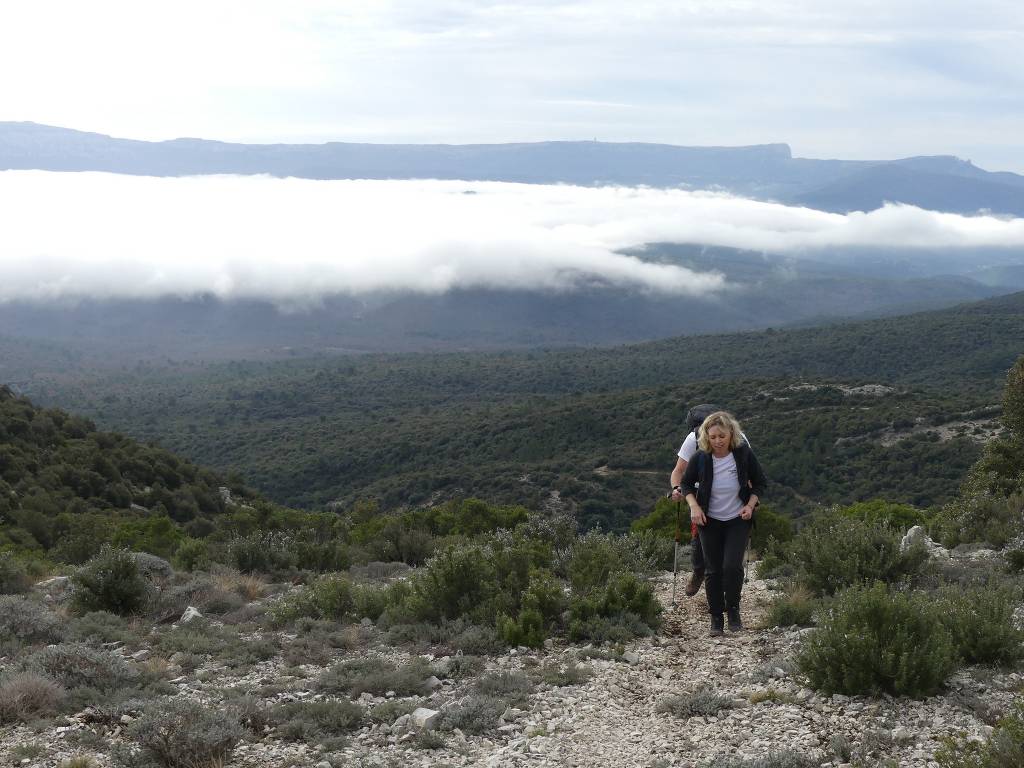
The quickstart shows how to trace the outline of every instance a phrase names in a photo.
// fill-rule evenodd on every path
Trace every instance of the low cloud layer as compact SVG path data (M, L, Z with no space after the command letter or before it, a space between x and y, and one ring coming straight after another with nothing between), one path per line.
M628 288L683 295L727 288L720 275L644 261L617 251L651 242L698 243L783 253L818 252L833 247L970 248L1024 246L1024 219L957 216L895 205L867 214L838 215L703 192L444 181L324 181L227 176L155 179L102 173L0 172L0 200L5 220L0 232L0 300L71 298L144 298L211 293L223 298L266 298L281 304L302 303L335 293L359 294L384 290L431 292L483 287L565 291L596 282Z

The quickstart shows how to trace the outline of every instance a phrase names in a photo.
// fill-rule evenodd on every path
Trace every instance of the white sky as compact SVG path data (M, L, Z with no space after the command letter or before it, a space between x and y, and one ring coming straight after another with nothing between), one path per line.
M916 154L955 154L991 170L1024 170L1024 4L1011 0L609 0L476 0L182 0L161 3L132 0L36 0L0 4L0 120L28 120L131 138L160 139L189 136L236 141L496 142L580 139L726 145L789 142L798 156L885 159Z
M616 251L650 242L702 243L788 254L852 246L934 249L999 247L1024 248L1024 219L945 214L894 205L868 213L834 214L705 192L446 181L323 181L247 176L156 178L97 173L0 172L0 208L5 214L0 232L0 300L75 297L119 298L212 293L224 298L268 298L283 306L300 306L328 294L399 290L435 293L454 288L491 287L563 291L596 280L628 288L673 294L704 293L727 288L720 276L632 258Z

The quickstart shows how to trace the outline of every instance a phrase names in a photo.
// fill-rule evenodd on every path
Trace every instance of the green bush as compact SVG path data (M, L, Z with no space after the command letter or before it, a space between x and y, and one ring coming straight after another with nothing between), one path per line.
M33 584L33 580L25 563L8 553L0 553L0 595L21 594L28 592Z
M434 674L429 665L424 659L417 657L404 666L397 667L381 659L371 658L356 659L340 663L326 670L318 679L318 689L330 693L345 693L354 698L364 692L380 695L393 690L398 696L427 694L426 681Z
M595 588L603 588L613 573L624 570L625 566L620 550L616 545L614 536L593 530L577 538L572 547L572 552L568 567L568 577L574 591L585 594Z
M1014 625L1014 607L1020 603L1020 590L994 585L966 589L947 589L942 596L943 621L951 635L958 653L967 662L973 664L1010 664L1021 658L1024 647L1024 633Z
M15 722L25 722L57 713L63 705L66 695L64 688L48 677L34 672L20 672L0 677L0 724Z
M221 712L182 698L171 698L147 706L142 716L130 725L127 731L128 740L138 747L138 752L133 753L132 765L150 763L165 768L196 768L202 766L222 765L228 761L242 736L241 728L237 722L223 716Z
M771 752L763 756L750 758L731 757L719 757L700 763L700 768L818 768L820 761L793 751L785 750L777 752Z
M984 542L996 547L1002 547L1024 531L1024 494L1018 493L1007 496L997 491L976 488L969 478L964 485L964 490L958 499L942 507L929 527L931 534L940 540L944 546L952 547L962 543ZM1024 467L1024 452L1018 461Z
M492 602L498 592L498 578L492 549L479 544L449 545L435 555L413 582L413 592L409 599L409 605L419 620L435 621L463 616L493 618L487 615L492 607Z
M812 626L814 613L818 607L818 603L810 592L798 586L775 598L770 605L765 620L765 626L771 627L806 626Z
M1007 570L1011 573L1019 573L1024 570L1024 549L1013 549L1003 553L1007 562Z
M460 700L458 704L445 710L442 719L442 728L449 731L458 729L464 733L475 735L486 733L497 727L499 719L508 706L507 702L502 699L484 695L469 695Z
M341 746L344 736L360 727L365 717L364 710L358 705L346 700L312 702L293 702L279 705L270 711L270 720L275 726L276 733L282 738L289 741L323 744L330 747Z
M517 620L504 615L498 617L498 631L509 645L517 646L522 645L538 648L549 635L553 626L559 619L567 604L562 584L548 571L538 570L531 574L529 585L522 596L521 607Z
M935 693L955 667L957 658L955 645L943 623L942 610L930 597L920 594L890 593L882 583L871 586L854 587L839 595L817 629L804 642L797 659L799 667L817 689L832 693L877 695L882 693L920 697Z
M918 570L928 555L923 548L913 548L904 553L900 552L901 535L895 530L883 525L835 515L826 515L811 522L792 541L789 548L789 560L797 568L800 580L816 595L831 595L849 586L876 581L892 583Z
M922 525L927 522L925 513L911 505L889 502L882 499L876 499L868 501L856 503L840 510L840 515L865 522L890 527L904 532L915 525Z
M638 634L647 634L659 625L662 607L649 584L628 571L610 574L603 588L594 589L588 594L572 596L569 609L570 615L569 637L574 641L587 640L597 641L610 640L623 640Z
M782 543L789 542L794 536L793 526L790 518L775 512L770 505L760 505L755 512L754 523L751 534L751 546L756 552L761 553L765 551L770 540Z
M106 611L120 615L126 615L141 612L152 594L150 584L141 573L138 563L132 552L104 547L99 554L77 570L72 577L73 590L72 601L77 612Z
M205 570L210 567L212 560L209 542L204 539L185 538L179 544L174 554L174 561L179 568L188 571Z
M935 760L943 768L1018 768L1024 764L1024 704L1018 701L1011 712L997 724L991 737L986 743L980 743L961 735L948 738L943 745L935 754Z
M275 603L269 611L272 621L278 625L283 625L303 617L330 620L340 620L351 614L355 607L354 587L347 576L336 576L321 577L297 593L285 597Z
M50 643L59 642L65 635L63 624L57 615L43 604L24 597L12 595L2 595L0 599L0 643L12 641L25 644Z
M46 647L30 655L22 665L28 671L34 671L51 679L68 689L87 688L102 692L113 692L134 684L139 681L139 673L120 656L106 651L97 650L81 644L66 643Z
M499 671L486 674L476 681L474 688L477 693L487 697L503 699L511 705L523 704L534 691L534 685L532 681L525 673L518 671Z
M730 699L720 695L708 688L703 688L693 693L673 694L662 697L656 704L656 712L664 714L670 714L678 718L685 719L696 716L708 716L717 715L721 710L730 708L732 704Z

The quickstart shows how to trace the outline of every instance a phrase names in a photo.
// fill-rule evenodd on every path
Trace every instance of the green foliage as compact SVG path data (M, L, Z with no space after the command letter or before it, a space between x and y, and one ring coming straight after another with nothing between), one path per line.
M732 757L721 757L711 759L700 764L700 768L818 768L820 761L800 753L788 750L770 752L763 756L750 758Z
M1024 354L1016 360L1008 372L1003 397L1003 409L1002 420L1006 427L1017 440L1024 441Z
M943 768L1017 768L1024 764L1024 704L1017 702L1010 714L999 722L989 740L983 744L962 735L948 738L944 744L935 754L935 761Z
M790 541L794 536L793 526L790 518L775 512L770 505L761 504L755 513L754 524L751 535L751 547L758 552L764 551L767 547L770 540L782 543Z
M1020 603L1020 589L990 584L986 586L967 589L949 588L942 594L943 622L947 628L962 659L971 664L1011 664L1021 658L1024 653L1024 632L1016 628L1014 621L1014 607Z
M872 524L890 527L897 530L905 531L916 525L923 525L926 521L925 514L911 505L894 503L881 499L875 499L870 501L860 502L843 508L839 511L841 515Z
M928 556L923 549L914 548L904 553L900 552L901 534L895 530L879 523L866 522L840 515L829 514L818 517L805 526L789 545L787 558L798 570L800 580L816 595L831 595L846 587L875 580L892 583L916 571Z
M569 609L570 614L569 637L575 641L624 641L636 635L647 634L660 623L661 604L656 598L650 585L631 572L619 572L610 575L604 585L596 587L586 594L573 593Z
M130 725L127 731L128 740L139 748L130 761L136 765L149 763L164 768L195 768L199 766L222 765L228 761L242 736L240 726L215 709L211 709L199 703L176 697L156 702L146 707L141 717Z
M151 597L151 586L140 572L137 559L128 551L105 547L99 554L77 570L72 577L73 589L73 604L77 612L106 611L120 615L125 615L140 612Z
M418 619L432 621L485 614L498 592L498 577L492 549L480 544L448 545L428 562L424 571L415 578L412 594L409 601Z
M91 648L85 645L73 643L65 643L46 647L35 652L26 659L23 665L26 670L36 672L53 680L68 689L86 688L109 693L128 686L138 681L139 675L123 658L112 653Z
M721 710L731 708L732 704L731 700L714 692L708 688L702 688L692 693L678 694L672 694L662 697L656 704L655 711L664 714L670 714L681 719L686 719L696 716L710 716L717 715Z
M0 553L0 595L15 594L22 594L29 591L33 583L33 579L25 562L9 553Z
M25 722L57 713L63 705L66 695L64 688L48 677L34 672L16 672L0 676L0 725L13 722Z
M568 568L569 580L574 590L583 594L606 584L611 574L624 569L625 564L614 537L595 530L591 530L577 538L572 547L572 553Z
M329 693L345 693L355 698L365 691L380 696L392 690L399 696L427 694L426 681L433 674L429 664L421 658L417 657L402 667L397 667L381 659L371 658L356 659L340 663L326 670L319 679L318 688Z
M878 583L872 586L852 587L838 596L818 627L804 643L798 657L798 664L813 686L828 693L878 695L883 693L921 697L935 693L955 667L957 657L955 645L943 623L941 607L924 595L888 591L884 584Z
M506 615L499 615L497 625L498 631L509 645L514 646L522 645L539 648L550 635L553 626L560 618L567 605L567 600L562 585L549 571L536 570L531 573L529 584L522 596L521 607L518 618L514 620Z
M638 518L631 523L630 533L652 532L658 535L674 539L678 530L681 544L691 541L691 528L689 520L688 509L684 501L676 502L667 497L659 497L652 511L646 515Z
M59 642L64 636L64 626L55 613L39 602L20 596L0 596L0 645L12 641L30 645L34 644Z
M1001 492L985 488L979 490L969 479L960 497L942 508L937 514L930 527L932 534L941 540L942 544L950 548L961 543L983 542L1000 548L1024 531L1024 491L1007 497ZM977 466L972 472L972 477L978 477L979 470Z
M321 577L299 592L289 595L274 603L269 612L274 624L283 625L303 617L330 620L340 620L350 615L355 607L354 591L352 583L347 576L336 575Z
M121 524L113 534L112 543L114 547L153 554L167 559L176 552L184 537L181 531L167 515L157 516L127 521Z
M174 554L174 562L180 568L187 571L204 570L209 568L212 562L209 542L205 540L185 537L180 542Z
M275 726L276 733L286 740L319 744L324 744L329 746L340 745L340 739L360 727L366 715L361 706L345 700L333 700L314 702L295 702L279 705L271 711L270 717Z
M502 714L508 708L508 703L503 699L485 695L469 695L460 700L457 704L443 711L442 726L445 730L453 730L458 729L464 733L475 735L483 734L495 729Z
M775 598L769 606L765 621L767 627L809 626L814 623L814 614L819 606L817 601L807 590L798 586L787 590L786 594Z

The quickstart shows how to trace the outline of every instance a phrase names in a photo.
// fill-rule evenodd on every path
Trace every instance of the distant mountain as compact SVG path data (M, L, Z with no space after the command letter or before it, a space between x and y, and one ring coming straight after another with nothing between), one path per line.
M688 147L642 143L552 142L484 145L399 145L347 143L246 145L196 139L144 142L25 122L0 122L0 169L36 169L56 171L101 171L138 175L171 176L206 174L264 174L319 179L460 179L534 183L611 184L720 189L755 198L795 203L832 211L870 210L889 200L939 210L971 213L982 209L1019 216L1024 208L1024 175L988 172L954 157L917 157L894 161L848 161L793 158L789 145L775 144L740 147Z

